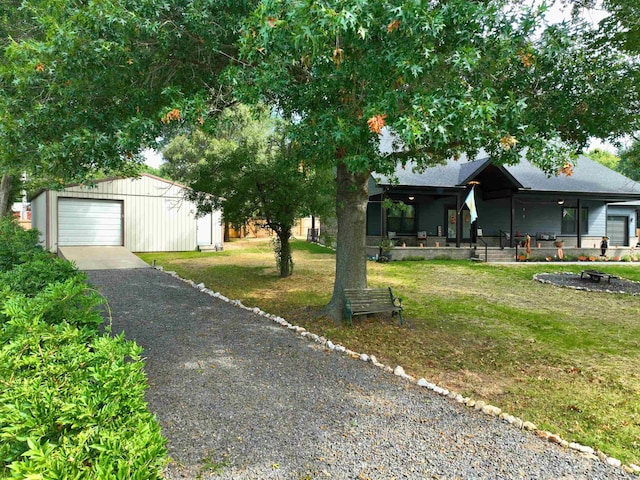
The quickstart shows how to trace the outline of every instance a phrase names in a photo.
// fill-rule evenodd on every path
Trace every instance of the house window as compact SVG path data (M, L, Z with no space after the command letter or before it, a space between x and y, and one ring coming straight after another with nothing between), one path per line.
M408 205L404 204L400 205L395 204L390 208L388 209L387 216L387 230L395 232L398 234L416 234L416 209L414 205Z
M377 236L381 235L382 226L381 209L382 207L380 202L369 202L367 208L367 236Z
M562 210L561 234L566 235L577 234L577 208L573 207L564 207ZM589 226L588 208L582 208L580 220L581 228L581 234L588 234Z

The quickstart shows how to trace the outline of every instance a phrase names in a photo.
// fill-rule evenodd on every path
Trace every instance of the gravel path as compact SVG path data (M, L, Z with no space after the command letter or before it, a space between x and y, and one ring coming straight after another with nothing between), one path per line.
M166 471L166 479L358 479L628 479L637 478L597 460L586 458L577 452L550 443L494 417L490 417L391 374L373 365L327 349L265 318L205 294L172 277L155 269L88 271L91 282L109 299L115 334L124 331L145 349L146 369L150 386L147 396L151 411L158 416L173 460Z

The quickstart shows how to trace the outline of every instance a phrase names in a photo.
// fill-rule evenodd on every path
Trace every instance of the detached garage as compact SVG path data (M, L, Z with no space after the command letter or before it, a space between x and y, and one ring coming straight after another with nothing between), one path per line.
M59 191L47 190L38 193L31 201L33 227L39 230L41 243L49 250L57 252L58 247L73 246L123 246L134 252L171 251L187 251L202 247L222 247L224 229L221 225L221 213L217 211L202 217L196 217L196 205L183 198L184 186L149 174L143 174L137 178L104 179L92 187L73 185Z

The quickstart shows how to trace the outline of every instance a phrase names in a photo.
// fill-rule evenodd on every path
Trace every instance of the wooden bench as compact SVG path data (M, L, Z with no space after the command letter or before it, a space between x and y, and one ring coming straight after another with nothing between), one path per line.
M611 283L611 279L616 279L620 277L595 270L586 270L581 272L580 279L584 279L586 274L589 278L588 279L594 282L600 282L601 278L606 278L608 283Z
M369 289L344 289L345 309L345 316L349 319L350 325L353 325L353 316L360 315L387 312L391 312L393 318L395 314L399 315L401 325L403 324L402 309L402 299L394 296L390 287L385 288Z

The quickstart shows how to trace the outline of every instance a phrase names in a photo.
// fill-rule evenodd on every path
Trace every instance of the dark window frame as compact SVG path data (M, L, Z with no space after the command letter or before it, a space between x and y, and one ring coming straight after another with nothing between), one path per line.
M577 207L561 207L561 235L577 235ZM581 207L581 234L589 234L589 207ZM566 220L569 212L571 212L572 222ZM568 228L571 222L570 228Z
M406 203L402 208L398 207L396 208L392 207L386 210L386 223L388 232L395 232L396 235L417 235L417 213L418 209L416 203ZM407 216L408 211L412 212L412 217ZM394 215L395 212L399 215Z

